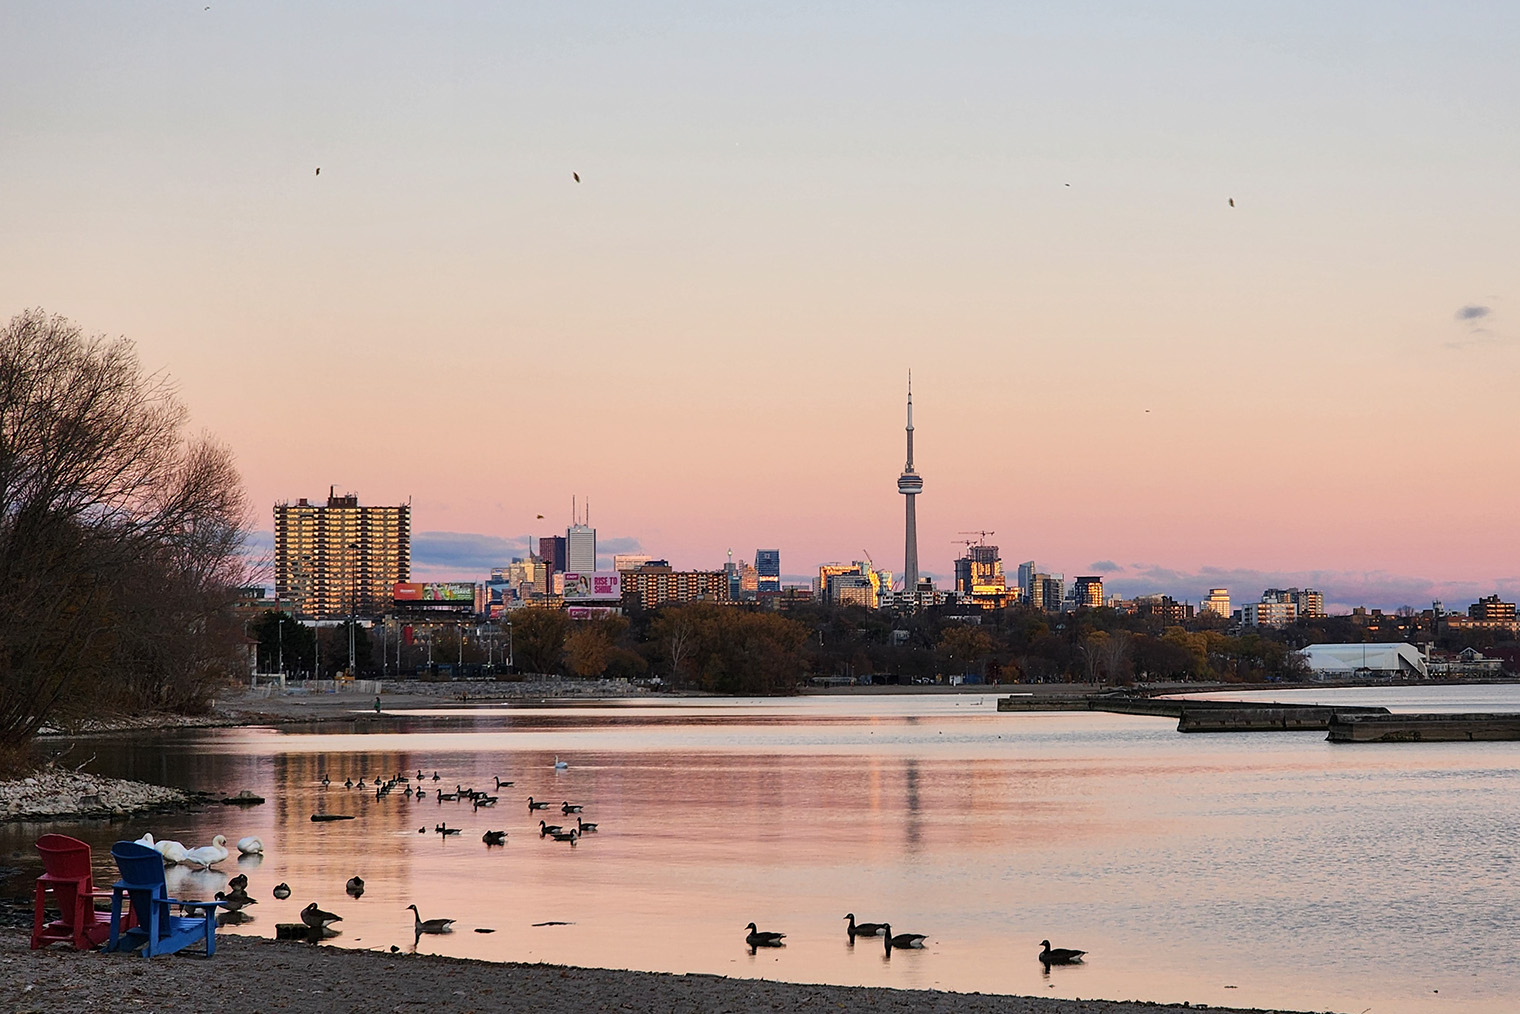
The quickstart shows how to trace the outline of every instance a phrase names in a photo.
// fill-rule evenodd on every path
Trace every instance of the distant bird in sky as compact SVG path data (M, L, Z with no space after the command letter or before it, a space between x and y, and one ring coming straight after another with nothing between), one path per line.
M1064 184L1064 186L1069 187L1072 185L1068 182Z
M545 515L540 514L536 515L537 519L543 519Z
M573 180L578 183L581 182L578 172L572 172Z
M1233 208L1235 204L1233 197L1229 198L1229 206Z
M321 170L320 166L315 169L315 174L313 175L319 176L321 171Z

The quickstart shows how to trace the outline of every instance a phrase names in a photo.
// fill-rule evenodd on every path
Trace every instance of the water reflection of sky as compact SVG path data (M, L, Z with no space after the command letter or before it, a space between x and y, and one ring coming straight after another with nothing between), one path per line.
M239 931L268 935L310 901L344 916L337 946L413 947L409 905L461 921L457 933L418 941L420 949L467 956L913 987L1382 1011L1424 1011L1432 990L1462 1010L1507 1011L1520 980L1506 937L1520 894L1512 883L1520 744L1328 745L1320 733L1184 737L1166 719L1096 714L997 714L987 697L816 698L555 709L490 707L395 716L375 733L324 725L303 728L187 731L139 742L102 738L87 747L112 772L227 792L247 787L268 797L266 806L79 829L102 852L112 838L151 832L200 845L213 834L262 836L268 854L206 874L171 870L176 890L207 898L241 867L259 901ZM844 912L930 936L926 951L884 955L879 941L845 942ZM425 802L340 788L344 777L427 773ZM567 823L557 804L576 800L603 829L573 846L538 838L538 819ZM1086 967L1044 971L1033 958L1041 938L1093 952ZM495 778L515 780L491 810L436 799L437 788L493 787ZM747 953L743 924L788 932L786 948ZM43 828L0 830L0 844L23 847ZM347 898L342 884L357 873L368 885L362 899ZM486 828L510 832L504 849L481 843ZM315 812L355 814L354 821L312 824ZM553 810L528 813L527 795L554 802ZM446 840L431 829L442 820L464 832ZM294 890L284 903L268 893L281 880Z

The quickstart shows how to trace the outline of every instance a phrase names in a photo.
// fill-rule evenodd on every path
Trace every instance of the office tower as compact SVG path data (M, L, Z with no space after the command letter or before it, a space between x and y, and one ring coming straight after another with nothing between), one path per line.
M361 507L355 494L337 496L333 487L324 507L300 498L295 504L279 503L274 506L276 597L280 604L298 616L322 620L355 616L374 617L390 610L395 583L410 580L410 506Z
M761 549L756 551L755 568L758 576L757 593L780 592L780 557L779 550L773 549Z
M916 530L916 497L923 489L923 479L915 472L913 458L913 421L910 372L908 386L906 440L907 454L905 468L898 480L898 490L906 499L905 526L905 557L904 570L905 590L911 595L917 592L919 573Z
M566 544L566 573L593 573L596 569L596 530L585 524L573 524L567 529Z
M1032 597L1032 580L1036 572L1036 564L1032 560L1020 564L1017 569L1017 576L1018 586L1024 599L1028 602Z
M1228 588L1210 588L1207 596L1200 605L1200 612L1211 612L1228 620L1231 615L1231 606Z
M566 537L552 536L539 538L539 555L551 575L555 573L563 573L566 568Z
M1078 608L1097 608L1103 606L1103 580L1101 576L1079 576L1074 579L1073 591L1074 595L1074 605Z

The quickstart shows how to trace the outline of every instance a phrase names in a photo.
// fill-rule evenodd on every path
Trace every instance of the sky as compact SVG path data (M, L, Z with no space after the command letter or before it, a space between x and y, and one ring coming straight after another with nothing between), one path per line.
M921 569L947 580L964 532L990 531L1006 562L1107 577L1111 591L1197 597L1225 583L1238 601L1279 583L1320 586L1332 608L1520 595L1514 396L1520 365L1520 8L1511 3L836 3L101 3L7 0L0 21L0 320L33 306L135 342L145 366L172 376L195 424L234 449L265 534L275 501L354 491L365 504L412 502L418 576L478 578L538 536L564 531L576 496L608 546L702 568L779 547L784 573L805 578L821 561L862 559L901 572L904 384L913 370Z

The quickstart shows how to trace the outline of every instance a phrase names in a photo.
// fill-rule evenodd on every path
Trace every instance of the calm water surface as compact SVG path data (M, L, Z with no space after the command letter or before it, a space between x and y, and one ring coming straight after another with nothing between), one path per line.
M269 798L266 805L128 823L0 827L0 848L23 851L45 829L90 839L104 880L109 841L146 832L199 846L216 834L261 836L268 853L203 874L171 869L171 887L183 897L210 897L236 871L249 874L253 921L229 930L269 936L310 900L345 917L333 946L412 949L409 905L459 922L453 935L422 938L416 949L460 956L850 984L1370 1012L1513 1011L1520 989L1516 944L1520 743L1329 745L1321 732L1182 736L1168 719L1094 714L996 714L993 695L645 702L551 709L500 708L396 714L383 730L329 724L302 728L184 731L133 740L101 739L76 748L103 772L228 793L246 787ZM1434 710L1520 710L1520 687L1302 692L1296 696ZM446 789L512 779L494 810L341 788L343 780L420 769ZM926 950L885 954L879 940L846 941L843 914L929 935ZM560 801L579 801L602 829L573 847L537 836L539 818L561 823ZM1034 957L1041 938L1091 951L1087 964L1045 972ZM788 933L786 948L750 954L742 943L747 922ZM368 887L359 901L345 896L343 883L357 873ZM312 824L317 812L356 814L355 821ZM487 849L484 830L508 830L507 846ZM549 813L528 813L528 794L557 804ZM431 830L441 820L464 831L447 840ZM282 880L295 892L283 903L269 893Z

